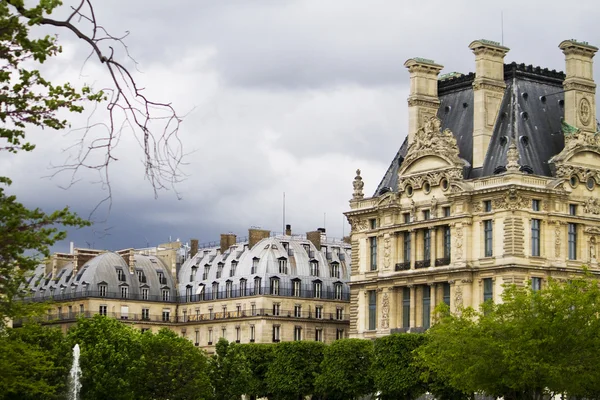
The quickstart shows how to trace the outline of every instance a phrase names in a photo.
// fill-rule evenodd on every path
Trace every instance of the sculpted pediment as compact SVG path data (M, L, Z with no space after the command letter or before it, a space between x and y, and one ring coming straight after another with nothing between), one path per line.
M569 125L563 121L562 128L565 140L565 147L561 152L550 159L549 162L553 167L556 177L567 178L573 176L577 176L581 181L585 181L590 176L595 178L596 182L600 182L600 132L582 131L579 129Z
M430 117L416 133L413 140L408 149L405 158L399 171L400 177L411 174L440 169L462 167L464 166L464 161L460 159L458 146L455 138L449 129L441 130L441 122L439 118L435 117Z

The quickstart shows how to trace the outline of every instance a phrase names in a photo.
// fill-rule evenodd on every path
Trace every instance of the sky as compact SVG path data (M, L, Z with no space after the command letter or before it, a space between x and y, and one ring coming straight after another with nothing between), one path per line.
M156 199L151 185L144 177L142 153L134 134L126 130L122 135L109 170L113 201L109 210L105 203L92 215L93 227L70 231L68 239L54 247L58 251L66 251L70 240L77 246L111 250L151 246L177 239L186 242L195 237L202 243L219 240L220 233L234 233L243 238L251 226L281 232L284 224L283 200L285 192L285 221L297 234L325 227L329 236L341 237L351 230L342 213L348 210L356 168L361 168L366 196L373 193L406 135L409 78L403 62L412 57L430 58L445 66L442 73L454 71L465 73L474 71L474 57L468 47L471 41L482 38L497 41L510 48L505 60L564 71L564 56L557 46L562 40L574 38L600 47L600 25L595 1L489 1L293 0L104 0L94 2L97 21L115 36L130 32L124 40L137 67L117 48L116 52L151 99L171 103L183 118L179 134L185 155L182 173L185 178L172 190L160 191ZM49 178L73 153L79 131L30 131L28 138L38 146L31 154L0 154L0 172L15 181L9 190L27 205L49 211L66 206L86 217L108 193L96 174L86 170L76 176L76 184L66 189L72 178L67 173ZM51 81L100 88L109 83L107 72L96 60L85 61L90 49L69 32L48 30L58 34L64 52L41 67ZM72 129L85 127L88 121L106 122L107 112L100 107L92 116L90 108L81 115L69 116ZM72 2L67 1L56 17L63 16ZM600 77L600 65L594 65L595 76Z

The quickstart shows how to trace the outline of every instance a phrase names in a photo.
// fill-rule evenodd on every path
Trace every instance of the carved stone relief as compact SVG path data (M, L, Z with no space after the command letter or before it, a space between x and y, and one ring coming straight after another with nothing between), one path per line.
M555 258L560 258L561 252L561 224L559 221L555 221Z
M457 226L455 232L455 254L456 260L462 260L463 254L463 230L462 226Z
M461 286L457 286L456 285L455 290L454 305L455 303L457 309L459 309L463 307L463 293L462 288Z
M511 188L505 193L503 197L495 198L493 201L493 209L502 209L515 210L521 208L526 208L528 205L527 200L522 197L515 188Z
M384 269L389 269L390 267L391 262L390 258L391 254L391 241L389 237L385 237L384 242Z
M408 165L417 159L428 154L440 156L449 159L455 164L462 165L462 162L458 156L459 152L456 140L449 128L441 132L441 120L434 116L425 119L423 126L416 132L414 140L409 147L404 161L404 165Z
M600 214L600 200L596 198L592 197L588 198L584 204L583 209L585 213L593 214L597 215Z
M381 325L382 329L388 329L389 327L389 297L387 292L383 292L382 303L382 314Z
M368 229L368 224L366 219L362 219L358 217L348 217L348 221L351 226L351 231L353 232L357 232L364 231Z

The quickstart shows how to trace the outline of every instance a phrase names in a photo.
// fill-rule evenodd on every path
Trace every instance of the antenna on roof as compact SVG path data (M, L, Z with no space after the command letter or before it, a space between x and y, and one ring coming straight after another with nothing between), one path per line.
M503 12L501 9L501 44L503 47L504 43L504 38L503 21Z
M285 219L285 192L283 192L283 220L282 231L285 235L286 230Z

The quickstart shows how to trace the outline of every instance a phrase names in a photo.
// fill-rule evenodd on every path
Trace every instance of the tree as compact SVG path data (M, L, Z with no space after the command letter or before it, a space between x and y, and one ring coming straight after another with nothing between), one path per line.
M344 339L336 341L325 347L320 372L315 381L315 391L332 400L356 399L374 392L373 380L371 374L371 367L373 360L373 345L371 341L356 339Z
M71 362L70 348L61 330L42 327L38 325L27 325L18 329L7 329L0 336L0 399L4 400L21 399L34 399L55 400L64 398L65 394L68 374Z
M111 36L96 20L91 0L83 0L62 20L50 18L51 13L62 5L61 0L40 0L36 3L22 0L5 0L0 3L0 119L0 152L18 153L32 151L36 146L25 137L33 128L60 131L71 127L65 113L83 113L85 103L96 106L103 101L107 106L108 120L104 137L90 137L93 126L84 127L81 139L74 144L80 152L73 162L65 164L60 170L72 172L72 183L80 168L103 170L104 182L108 184L108 167L115 159L112 153L124 128L129 128L138 133L144 156L146 174L156 191L176 182L182 155L180 143L177 137L180 120L170 104L153 101L146 97L123 62L119 61L118 44L128 58L129 53L122 37ZM0 177L0 328L10 319L18 318L28 313L29 308L17 300L19 290L40 258L48 256L53 245L66 237L63 227L82 227L90 224L66 209L48 213L37 208L29 209L8 193L9 177ZM55 35L36 37L31 28L41 26L51 27L58 31L67 30L89 45L97 60L106 67L113 86L95 92L88 86L77 88L69 83L53 83L40 72L40 67L62 51ZM111 200L109 184L107 198L101 201ZM118 112L125 122L118 121ZM97 152L102 156L98 162Z
M93 318L89 319L80 318L76 326L69 330L68 337L72 344L80 344L80 363L82 372L81 381L82 387L80 395L82 400L99 400L103 399L130 400L136 398L136 383L140 379L139 374L145 370L141 340L141 332L117 320L96 314Z
M213 393L208 374L208 362L206 354L197 348L188 340L179 336L171 330L163 328L156 335L149 331L141 335L142 354L141 358L142 364L136 376L138 381L135 392L138 398L144 399L167 400L207 399L212 398Z
M384 337L376 339L374 343L374 351L373 376L376 390L380 393L380 399L384 400L399 399L414 399L426 392L426 385L420 377L421 371L416 362L415 355L415 350L424 343L425 336L421 334L394 334Z
M277 344L274 348L274 359L267 372L267 384L269 391L273 394L273 398L277 400L296 400L301 396L312 395L315 391L314 382L315 378L320 372L320 366L323 359L324 344L320 342L297 341L293 342L284 342Z
M225 338L220 338L216 345L216 351L210 360L210 380L214 389L214 396L215 400L238 400L243 394L247 393L251 373L243 354L236 344L230 344Z
M549 281L546 288L535 292L531 287L511 285L504 289L501 304L486 303L480 312L470 309L463 310L461 314L451 314L447 308L440 308L440 320L427 333L428 341L419 351L419 357L435 374L463 392L482 392L507 399L540 399L544 396L563 393L578 397L597 398L600 394L600 378L594 368L600 361L600 290L597 279L588 275L565 282Z
M256 396L257 398L270 397L271 395L268 389L266 376L270 365L274 362L274 344L262 344L251 343L240 345L237 347L244 357L247 365L250 371L250 376L248 380L246 394Z

